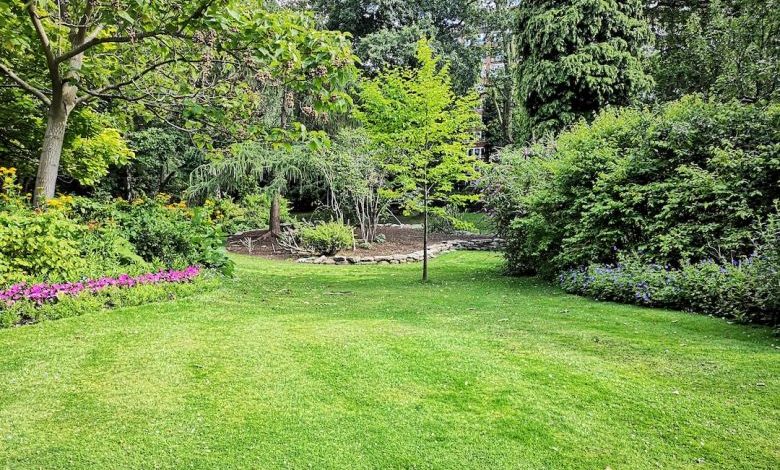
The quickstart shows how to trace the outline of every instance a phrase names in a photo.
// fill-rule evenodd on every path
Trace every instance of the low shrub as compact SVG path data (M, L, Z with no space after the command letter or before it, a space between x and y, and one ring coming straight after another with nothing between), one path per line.
M189 208L182 204L169 204L167 196L161 195L151 199L139 199L129 202L119 200L102 203L84 198L77 198L71 210L84 224L104 227L108 221L116 226L119 234L130 242L136 254L146 262L158 266L169 268L181 268L191 265L198 265L219 270L224 274L231 274L233 265L226 253L224 246L225 234L220 223L214 223L203 208Z
M85 227L79 225L55 211L37 212L24 208L14 211L0 211L0 285L27 280L32 277L60 280L79 277L87 267L87 262L82 256L80 243L86 231Z
M726 263L707 260L674 268L668 265L647 264L635 256L622 256L620 262L609 265L591 265L585 268L567 271L559 276L559 284L568 292L600 299L648 306L672 308L730 318L745 322L776 324L780 321L780 259L768 254L764 254Z
M300 231L300 238L304 248L311 250L318 254L331 256L336 254L340 250L352 246L354 239L354 234L352 228L340 222L327 222L314 226L303 227Z
M231 274L233 265L224 248L224 234L220 225L207 218L201 208L190 209L182 204L168 204L168 196L129 202L120 200L102 201L81 197L62 196L48 201L45 209L32 209L15 180L15 170L0 167L0 287L17 282L60 282L84 278L117 275L122 273L137 274L157 268L183 268L192 264L220 270L223 274Z

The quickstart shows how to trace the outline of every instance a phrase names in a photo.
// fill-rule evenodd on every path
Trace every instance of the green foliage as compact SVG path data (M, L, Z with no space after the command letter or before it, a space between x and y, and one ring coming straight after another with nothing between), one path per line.
M480 127L479 115L475 111L479 104L476 93L457 98L452 89L448 66L439 64L426 39L418 43L417 59L421 65L416 69L394 69L381 73L376 79L365 81L360 92L360 109L357 114L370 138L377 146L384 169L391 175L391 184L386 192L386 196L399 202L408 212L423 212L426 202L458 206L477 198L458 189L477 176L478 160L467 155L467 148L472 143L474 130Z
M78 278L87 267L86 261L81 257L80 244L85 231L83 227L68 219L59 211L46 211L38 213L26 209L15 211L0 211L0 286L29 279L35 277L54 281Z
M209 199L205 202L204 207L212 221L220 225L225 233L232 234L248 230L253 230L267 228L269 224L269 211L271 203L270 198L265 192L260 194L250 194L243 197L240 201L236 202L229 198ZM280 210L281 220L289 220L290 216L289 209L289 200L280 197Z
M352 102L347 90L357 75L349 39L343 33L319 29L312 13L266 7L262 1L215 1L177 2L154 0L143 2L3 2L0 11L0 36L13 38L0 42L0 85L24 90L44 104L36 109L56 130L69 126L69 114L80 109L96 109L99 101L126 100L141 119L175 120L176 126L189 132L194 143L218 155L233 143L251 139L290 144L310 134L304 125L284 119L269 126L264 118L274 112L269 109L268 96L275 95L283 102L281 115L292 114L296 98L304 97L308 113L325 121L330 113L345 113ZM72 170L76 179L91 187L104 172L107 164L125 162L129 155L114 132L101 130L87 141L75 140L75 147L63 155L63 168ZM52 197L64 141L59 133L48 133L41 161L51 159L54 164L41 165L33 202Z
M73 179L83 186L94 186L109 173L110 169L124 166L135 156L129 148L121 132L116 118L106 113L99 113L89 108L83 108L73 113L70 126L64 140L61 167L62 174ZM35 177L45 123L40 117L40 108L34 99L15 90L0 90L0 119L0 129L4 129L0 138L0 164L17 168L20 180L28 183Z
M534 133L539 136L547 132L556 132L584 117L591 118L606 105L626 105L653 83L645 71L643 53L651 38L649 29L643 17L643 2L639 0L620 1L590 0L572 0L564 1L544 0L533 2L523 2L519 8L516 27L518 44L517 51L519 65L517 71L519 98L528 113Z
M44 132L45 124L40 112L40 103L33 97L20 90L0 87L0 166L13 167L17 169L20 180L25 180L35 175L40 148L40 142Z
M507 253L510 270L521 273L540 272L548 275L593 263L613 263L620 252L635 251L648 261L676 265L712 258L738 259L751 254L759 226L775 211L774 203L780 199L780 160L778 156L780 137L780 108L734 103L721 104L690 97L665 105L656 112L631 110L603 112L591 125L582 123L562 134L552 146L537 145L530 154L505 155L505 163L489 180L486 191L502 234L508 239Z
M467 0L412 0L408 1L386 0L313 0L313 4L317 12L325 16L328 29L349 32L354 39L356 53L363 68L369 75L373 75L388 67L415 67L419 65L416 56L416 45L420 38L429 37L436 54L451 62L454 88L462 93L472 89L479 79L479 68L482 50L475 45L479 32L481 10L478 3Z
M32 210L19 193L13 179L14 172L0 167L0 174L4 174L0 205L0 286L22 281L70 281L86 276L140 272L149 267L136 253L134 248L110 219L86 224L72 214L73 197L63 197L50 200L48 210Z
M134 155L116 129L104 128L98 134L91 137L84 137L78 136L74 138L70 146L63 152L62 163L64 171L86 186L94 186L104 177L108 174L109 166L125 166Z
M179 268L194 265L217 269L228 275L232 272L232 262L227 258L223 244L225 237L221 225L212 223L205 210L198 208L188 210L175 206L167 206L159 198L153 199L136 200L131 203L117 202L111 210L123 234L133 245L136 251L145 261L171 267Z
M658 99L663 101L677 98L686 93L702 93L722 100L737 99L746 101L777 100L780 95L780 51L776 38L780 36L780 4L775 0L734 0L703 2L687 0L683 2L685 9L679 5L667 5L663 2L652 2L649 13L657 34L657 52L653 59L653 75L657 83Z
M149 127L128 134L128 144L135 156L126 167L126 171L117 174L113 181L108 181L106 190L132 198L146 196L154 196L159 193L180 194L187 189L189 172L205 161L205 153L196 147L186 133L167 127Z
M335 255L338 251L352 246L354 241L354 236L352 228L340 222L326 222L313 226L306 226L300 229L300 238L304 248L311 250L318 254L330 256Z
M334 217L339 220L350 220L355 222L359 229L361 239L370 242L375 240L380 217L387 213L389 204L388 193L388 173L383 164L380 154L362 129L346 129L341 132L323 155L323 175L328 193L327 197L332 214L326 216L330 218Z

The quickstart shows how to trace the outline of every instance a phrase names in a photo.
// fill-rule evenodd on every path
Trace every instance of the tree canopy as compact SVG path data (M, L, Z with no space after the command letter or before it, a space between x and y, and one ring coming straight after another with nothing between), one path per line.
M46 110L46 125L34 194L36 199L53 197L69 115L74 109L100 102L119 100L143 105L145 111L161 116L174 106L181 119L179 127L197 132L202 144L211 145L214 133L238 140L255 136L268 130L259 125L265 102L260 96L267 86L280 88L285 104L290 104L292 93L303 89L310 98L310 113L346 108L350 100L344 89L354 76L350 43L343 34L318 30L311 15L288 10L269 11L259 2L249 2L204 0L197 2L102 2L95 0L60 2L45 0L28 2L4 0L0 16L0 31L5 31L0 66L4 85L17 87L38 99Z

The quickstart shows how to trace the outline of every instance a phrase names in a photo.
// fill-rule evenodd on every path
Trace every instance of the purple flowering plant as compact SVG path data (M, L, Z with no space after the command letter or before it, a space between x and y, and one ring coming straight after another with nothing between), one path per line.
M123 288L128 288L139 285L151 285L165 283L177 283L193 281L202 271L198 266L190 266L182 270L164 270L133 276L125 274L115 277L103 277L75 282L55 283L17 283L4 290L0 291L0 306L9 307L20 301L28 301L40 305L56 301L63 296L76 296L85 292L96 293L112 287Z

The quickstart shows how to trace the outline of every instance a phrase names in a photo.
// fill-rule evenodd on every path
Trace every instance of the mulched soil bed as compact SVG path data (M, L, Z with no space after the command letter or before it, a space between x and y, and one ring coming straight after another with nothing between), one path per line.
M386 241L380 244L376 243L372 244L370 249L363 249L359 248L340 251L338 255L347 256L381 256L406 254L421 250L423 234L421 229L409 227L401 227L385 226L378 231L386 236ZM252 231L228 238L228 250L232 252L275 259L294 259L312 255L295 255L284 253L278 245L269 238L263 239L261 238L265 231ZM485 238L484 235L445 234L441 233L429 233L429 244L450 240L467 240ZM253 240L253 245L251 254L241 240L251 236Z

